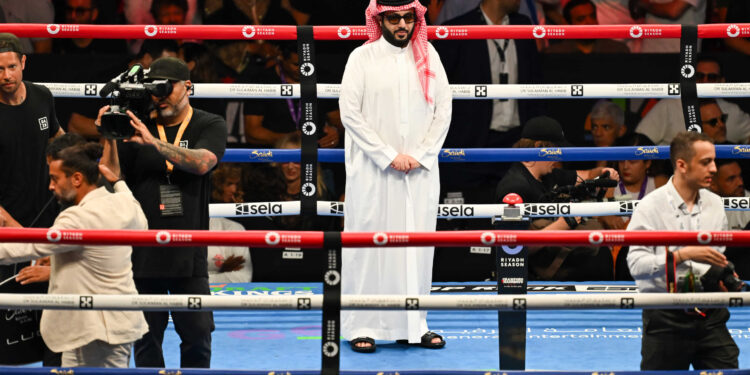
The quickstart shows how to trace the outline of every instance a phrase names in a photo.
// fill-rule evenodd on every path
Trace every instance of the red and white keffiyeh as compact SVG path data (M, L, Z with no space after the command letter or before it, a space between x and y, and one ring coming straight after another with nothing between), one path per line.
M411 42L416 66L425 99L429 104L433 104L433 99L429 95L429 86L431 78L435 78L435 74L430 70L427 31L427 26L425 16L427 9L417 0L407 5L393 6L378 5L376 0L372 0L366 11L366 27L368 36L368 40L365 44L374 42L381 38L382 32L378 16L383 12L400 11L415 9L417 19Z

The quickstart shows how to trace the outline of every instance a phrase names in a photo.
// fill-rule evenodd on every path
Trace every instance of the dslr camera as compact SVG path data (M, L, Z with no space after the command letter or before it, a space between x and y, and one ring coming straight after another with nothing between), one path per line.
M115 77L103 87L99 94L103 98L111 97L110 109L102 115L100 131L104 137L115 139L128 139L134 135L135 130L130 123L130 118L125 111L130 110L140 119L146 119L155 107L151 97L155 96L161 98L170 95L172 91L172 84L166 79L150 81L148 77L149 71L144 69L140 64L136 64L126 71Z
M735 267L732 262L728 262L728 265L724 267L712 266L700 279L701 285L704 292L716 292L720 291L719 281L722 282L729 292L747 291L748 287L739 277L735 271Z

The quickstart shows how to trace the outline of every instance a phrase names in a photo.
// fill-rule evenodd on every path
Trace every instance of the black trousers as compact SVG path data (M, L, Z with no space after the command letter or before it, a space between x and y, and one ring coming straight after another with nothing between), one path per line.
M726 323L729 318L729 311L725 309L706 310L707 317L702 317L687 313L683 310L643 310L643 329L641 370L688 370L691 363L695 370L712 369L738 369L738 360L739 350L726 327Z
M211 356L211 332L215 329L212 311L190 312L180 312L176 311L171 313L175 329L181 340L180 349L181 356L180 367L185 368L209 368ZM143 312L150 331L134 344L135 362L137 367L150 367L161 368L165 367L162 346L165 330L168 324L170 311L157 311L153 312ZM208 277L193 277L191 278L140 278L134 280L139 294L185 294L210 295Z

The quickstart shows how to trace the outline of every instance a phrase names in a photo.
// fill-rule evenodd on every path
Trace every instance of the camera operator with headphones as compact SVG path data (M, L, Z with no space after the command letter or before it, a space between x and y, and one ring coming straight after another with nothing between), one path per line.
M593 179L608 173L611 179L619 179L618 173L614 169L599 167L589 170L566 170L555 167L557 154L562 152L558 147L569 146L559 122L549 117L541 116L530 119L523 127L520 140L513 145L514 148L542 148L541 152L550 157L550 161L515 162L499 183L496 191L498 200L502 200L508 193L515 193L521 196L523 203L549 203L559 194L552 194L561 187L568 188L564 195L572 197L578 188L588 188L589 183L599 181ZM529 279L534 280L546 280L567 281L612 279L612 258L608 253L600 252L598 248L536 247L529 249ZM579 227L580 218L568 217L560 217L556 220L544 219L532 220L530 229L543 230L554 230L585 229L602 229L589 227L598 223L594 219Z
M694 132L682 132L673 139L670 146L670 157L675 173L666 184L644 197L634 211L627 230L728 231L728 223L722 199L708 190L716 173L715 148L712 139L703 134ZM692 363L694 370L738 368L739 350L726 326L729 315L727 308L713 309L643 309L642 370L688 370ZM723 253L724 246L631 246L627 259L630 271L640 292L662 292L741 291L745 284L739 280Z
M111 163L120 167L125 180L145 212L150 229L208 230L208 211L211 188L210 173L224 155L227 133L225 119L190 106L189 97L192 87L188 65L176 58L166 57L155 60L143 78L148 88L149 81L167 80L166 90L150 90L146 98L150 108L139 118L130 110L126 111L135 133L130 137L117 143L114 150L105 150L105 158L112 158ZM134 281L140 294L210 294L207 267L207 247L134 247L132 257ZM213 314L209 311L195 312L171 312L175 327L181 339L181 367L210 368L211 348L211 333L214 329ZM144 312L150 331L135 344L135 362L138 367L165 367L161 346L169 317L168 312ZM99 110L96 126L102 126L102 115L112 110L108 105ZM102 132L108 136L108 122L106 116Z

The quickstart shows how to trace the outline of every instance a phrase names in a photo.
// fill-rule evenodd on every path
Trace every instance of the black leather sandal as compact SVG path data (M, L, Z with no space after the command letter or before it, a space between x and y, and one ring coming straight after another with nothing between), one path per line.
M371 353L375 352L376 348L375 342L372 338L368 337L358 337L351 340L350 343L351 349L356 352L363 353ZM361 343L369 344L369 346L356 346Z
M446 343L442 336L431 331L426 332L421 338L421 343L413 345L418 345L425 348L432 349L439 349L444 347ZM400 344L409 344L407 340L397 340L396 342ZM435 343L431 341L435 338L439 338L441 342Z

